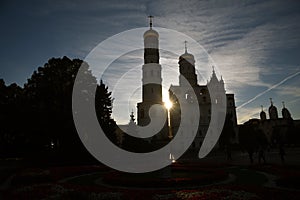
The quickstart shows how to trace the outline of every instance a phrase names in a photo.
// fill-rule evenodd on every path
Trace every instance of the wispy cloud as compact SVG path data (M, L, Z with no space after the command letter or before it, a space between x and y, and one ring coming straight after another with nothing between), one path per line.
M161 6L157 11L159 18L159 25L171 28L174 28L187 34L194 38L206 48L218 66L225 80L227 91L237 94L246 94L241 99L237 99L240 108L244 107L244 109L239 109L238 114L241 118L250 117L245 115L250 110L244 111L249 103L259 99L273 89L284 83L292 71L288 66L294 65L300 63L296 51L299 55L300 35L299 37L300 26L298 22L300 18L299 9L299 5L286 3L281 1L253 1L229 3L223 2L189 1L187 2L180 2L171 6ZM283 95L300 93L295 88L291 88L276 94ZM235 95L239 98L241 95ZM253 88L257 88L255 92ZM260 105L260 102L255 103Z
M237 105L244 108L238 109L238 116L242 119L246 119L250 110L256 108L253 104L261 105L260 101L268 94L277 99L286 99L290 102L295 101L291 106L296 110L300 103L298 99L300 91L297 87L300 83L298 78L292 85L289 80L270 90L275 85L294 73L299 72L300 38L300 2L294 1L267 0L263 1L256 0L242 1L202 1L194 0L184 1L178 0L154 1L139 1L135 0L123 1L114 0L104 1L98 1L94 0L90 2L66 0L68 1L47 1L31 3L18 3L23 9L18 9L15 3L5 3L2 8L2 23L9 23L10 29L4 30L4 34L0 42L9 48L1 52L3 66L8 65L9 69L3 69L10 73L10 78L20 71L32 72L37 63L43 64L48 57L66 55L72 57L84 58L98 43L115 34L133 28L147 26L147 15L154 15L154 28L159 26L176 30L186 34L200 43L207 51L216 64L225 81L227 92L235 93ZM178 84L178 75L167 71L171 69L178 73L178 57L183 51L183 44L184 38L166 38L160 37L160 44L164 45L170 41L174 48L174 55L161 53L162 57L163 75L172 74L163 78L164 87L168 88L170 84ZM132 55L120 60L106 74L107 82L111 91L125 68L130 65L135 66L142 63L142 55ZM199 68L199 80L203 85L211 72L211 66L213 62L189 46L189 51L194 54L197 60L196 64ZM126 92L120 91L120 98L125 98L124 102L119 103L123 105L127 104ZM123 112L123 118L127 121L128 113ZM19 68L24 65L33 67L29 69ZM137 96L129 98L139 101ZM127 86L133 83L128 80ZM141 37L142 44L142 34L134 37ZM30 44L31 51L27 51ZM245 103L252 99L250 104ZM31 60L25 64L25 60ZM15 59L16 55L20 59ZM200 81L201 74L203 77ZM130 78L134 78L133 74Z
M236 108L239 109L243 107L252 102L261 96L265 94L271 90L276 88L284 83L290 79L291 79L296 76L300 74L300 71L296 73L289 76L285 78L281 81L268 88L268 89L258 94L249 100L245 102ZM299 92L300 92L300 89L295 87L293 88L290 87L286 88L286 91L280 91L284 94L296 95L297 96L299 95L300 97L300 93L296 93Z
M237 117L238 117L238 121L239 123L243 123L249 120L250 119L255 118L259 118L260 108L258 107L250 106L252 107L243 108L240 110Z

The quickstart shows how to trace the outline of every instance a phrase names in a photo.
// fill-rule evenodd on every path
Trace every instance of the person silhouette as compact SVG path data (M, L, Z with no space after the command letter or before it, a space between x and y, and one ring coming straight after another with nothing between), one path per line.
M265 154L263 146L260 146L259 148L258 155L258 159L259 163L261 163L261 159L265 165L266 162L265 157Z
M283 145L280 145L279 150L279 152L282 164L284 164L285 160L284 156L286 155L284 150Z

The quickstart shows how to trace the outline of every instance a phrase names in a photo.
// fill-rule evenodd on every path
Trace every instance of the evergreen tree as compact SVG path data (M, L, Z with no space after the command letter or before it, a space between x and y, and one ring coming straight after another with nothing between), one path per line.
M116 130L116 123L111 117L113 100L111 96L111 92L108 91L108 87L104 84L102 80L101 80L99 85L97 87L95 100L96 98L95 104L96 108L96 112L98 120L102 129L109 139L115 144L117 144L117 140L115 132Z

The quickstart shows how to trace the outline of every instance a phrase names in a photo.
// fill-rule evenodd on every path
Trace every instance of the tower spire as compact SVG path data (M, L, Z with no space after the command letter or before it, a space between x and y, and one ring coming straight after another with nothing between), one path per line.
M153 20L154 16L150 15L148 16L149 20L150 29L152 29L152 24L153 26L152 18Z
M215 72L215 66L212 66L212 78L214 78L218 80Z
M185 53L187 53L187 41L184 41L185 47Z
M261 111L263 111L263 105L261 105Z
M135 121L133 109L130 116L132 122L134 122Z
M282 101L283 108L285 108L285 103L286 102Z
M270 100L271 105L273 105L273 102L271 97Z

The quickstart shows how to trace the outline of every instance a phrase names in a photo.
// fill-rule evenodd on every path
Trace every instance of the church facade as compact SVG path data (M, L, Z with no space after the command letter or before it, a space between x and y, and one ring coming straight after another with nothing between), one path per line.
M283 105L281 111L281 117L279 116L277 107L274 104L272 99L270 99L270 105L268 109L268 114L269 118L261 105L262 109L260 113L260 119L251 119L246 122L241 126L247 125L251 125L262 131L266 138L268 143L272 146L274 145L293 144L297 144L298 146L299 140L299 136L297 132L300 127L300 120L294 120L289 110L285 106L284 102L282 102Z
M226 94L224 83L222 76L219 80L213 68L212 74L210 79L206 85L199 85L198 83L196 71L195 66L195 60L193 55L187 52L187 48L185 48L185 53L180 56L178 61L180 74L179 77L179 85L171 85L169 92L169 97L173 103L173 106L170 111L170 128L174 136L177 132L181 121L181 117L186 117L181 115L181 106L199 108L200 114L200 118L198 123L194 123L190 124L198 126L198 131L195 139L190 148L193 149L199 149L201 146L210 124L212 113L212 104L223 104L226 108L226 117L230 117L230 120L234 128L235 133L232 134L237 135L237 118L235 106L234 94ZM213 90L215 98L211 97L210 90ZM225 95L225 103L224 101L220 96ZM237 136L232 138L232 142L234 143ZM179 103L178 99L182 99L181 104ZM192 87L187 87L186 84L190 85Z

